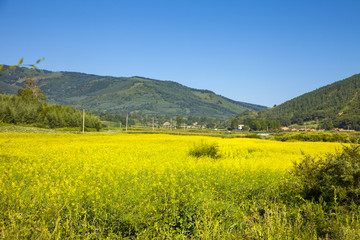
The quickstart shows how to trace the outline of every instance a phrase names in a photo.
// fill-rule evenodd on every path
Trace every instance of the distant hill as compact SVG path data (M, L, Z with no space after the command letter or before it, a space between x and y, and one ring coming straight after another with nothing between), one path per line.
M1 73L0 78L0 93L12 94L16 94L18 89L24 87L23 83L26 77L32 76L39 80L38 84L46 96L48 102L74 106L78 108L84 108L94 111L105 111L114 113L127 111L132 112L140 112L146 114L167 114L172 116L179 115L186 116L190 115L197 116L204 116L223 119L233 116L248 109L258 111L266 108L266 107L258 105L235 101L216 94L213 91L193 89L172 81L163 81L150 79L142 77L118 77L102 76L73 72L53 72L45 70L38 70L26 68L17 68Z
M331 121L335 127L350 128L360 130L360 74L356 74L348 78L323 87L295 98L275 107L260 111L258 116L261 118L274 119L280 120L283 125L288 125L294 123L301 123L305 121L315 120L322 121Z

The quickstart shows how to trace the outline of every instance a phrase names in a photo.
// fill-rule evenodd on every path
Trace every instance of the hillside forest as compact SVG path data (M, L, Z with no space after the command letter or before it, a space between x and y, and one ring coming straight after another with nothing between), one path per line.
M348 78L320 88L311 92L302 95L277 106L267 109L259 111L256 118L261 119L279 120L282 126L288 126L292 124L303 124L306 122L313 121L320 124L321 128L329 130L333 128L338 128L360 130L360 100L359 96L360 90L360 74L356 74Z

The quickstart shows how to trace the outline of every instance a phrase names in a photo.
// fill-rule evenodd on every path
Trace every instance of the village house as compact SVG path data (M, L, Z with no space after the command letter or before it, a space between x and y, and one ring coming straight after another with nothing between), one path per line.
M163 127L170 127L171 125L171 123L167 121L168 122L163 123Z

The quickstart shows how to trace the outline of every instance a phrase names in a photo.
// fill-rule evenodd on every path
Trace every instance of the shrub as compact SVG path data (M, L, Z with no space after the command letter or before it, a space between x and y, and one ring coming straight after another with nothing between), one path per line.
M261 139L263 138L259 135L255 133L253 134L247 134L246 133L245 138L250 138Z
M319 202L325 201L331 205L335 204L348 205L352 203L359 204L360 202L360 145L352 145L348 147L344 146L342 152L338 152L334 154L329 154L324 158L317 159L309 156L307 156L299 163L295 163L295 165L291 172L293 179L288 187L290 191L301 196L302 198Z
M299 133L288 133L280 135L275 137L276 140L281 141L301 141L320 142L349 142L347 139L349 135L349 134L345 133L341 133L323 132L301 132Z
M201 143L195 145L190 149L189 154L190 155L198 158L201 157L206 156L215 159L219 158L220 156L218 153L219 149L217 144L215 143L208 143L204 141L199 142Z

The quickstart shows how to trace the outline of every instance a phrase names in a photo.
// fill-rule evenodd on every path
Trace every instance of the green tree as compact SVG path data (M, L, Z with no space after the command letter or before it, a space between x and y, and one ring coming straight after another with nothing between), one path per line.
M182 123L183 123L183 117L181 116L177 116L176 121L176 127L179 128L180 128Z
M240 123L238 119L237 118L233 118L231 121L231 129L236 130L234 129L238 129L239 123Z
M332 130L334 128L332 120L325 120L322 125L322 129L323 128L326 130Z
M206 125L207 128L214 128L216 125L215 120L211 119L208 119L208 121Z
M45 100L46 97L45 96L42 91L38 86L37 83L38 79L37 79L33 77L30 77L26 78L26 83L24 84L26 88L24 89L19 89L18 91L18 95L25 99L34 100Z
M206 125L207 121L208 120L206 116L201 116L203 117L200 117L198 124L202 125L200 126L202 127Z

